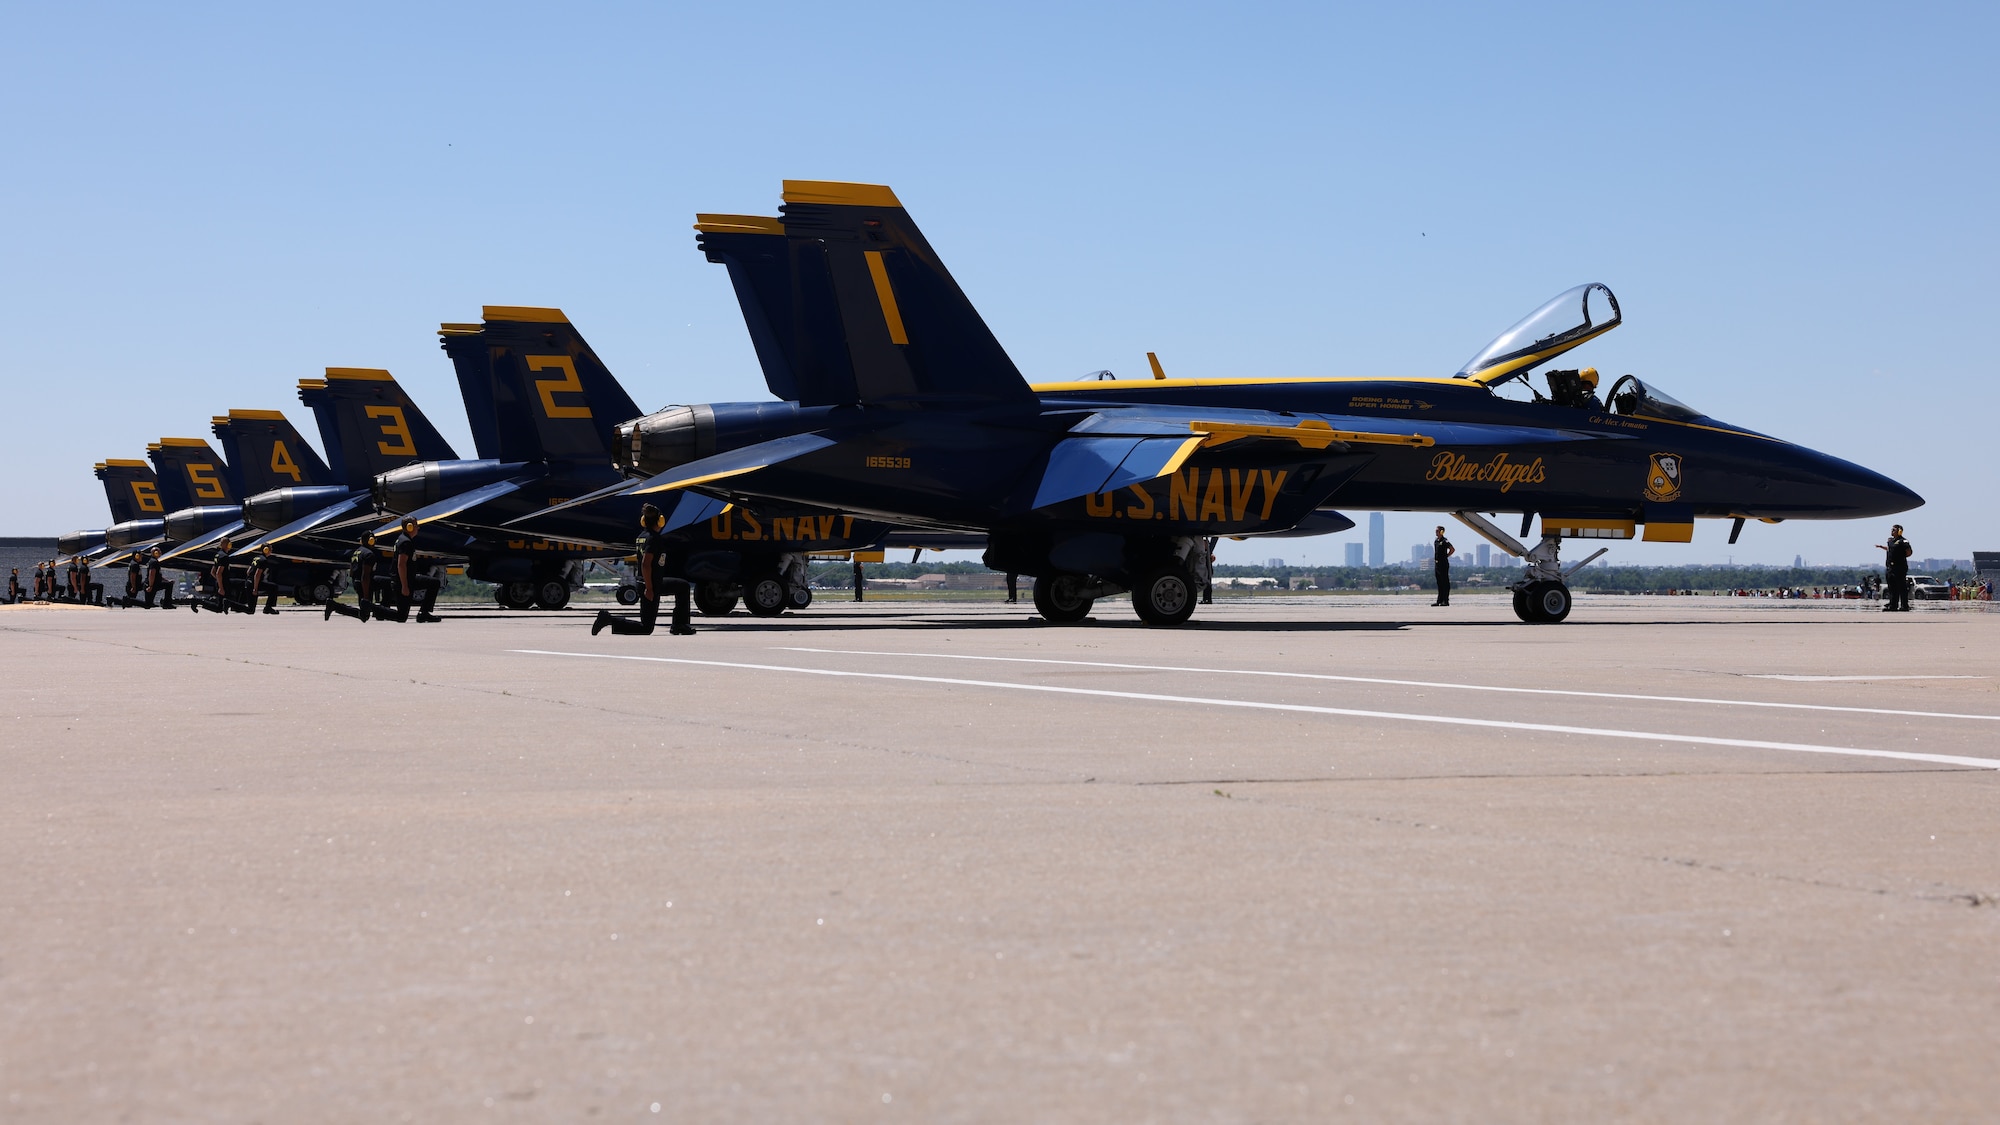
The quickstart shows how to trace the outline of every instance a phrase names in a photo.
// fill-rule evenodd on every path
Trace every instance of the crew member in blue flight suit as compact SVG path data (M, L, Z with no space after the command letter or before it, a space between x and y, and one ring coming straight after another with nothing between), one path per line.
M608 627L617 635L645 635L654 632L661 594L665 592L673 595L675 602L670 633L674 635L693 635L695 631L691 623L690 598L691 591L688 581L665 577L666 557L670 543L665 533L665 516L651 503L642 506L640 516L641 531L635 542L639 557L641 588L640 615L636 621L601 610L592 627L593 636Z
M421 624L443 620L432 613L441 585L437 578L418 570L416 559L419 524L415 519L406 518L401 524L401 532L393 546L399 610L396 620L400 623L408 621L410 610L421 590L421 604L418 609L417 619Z
M350 555L349 563L350 581L357 595L358 608L351 610L330 597L323 604L323 620L329 619L332 614L337 613L366 622L370 620L374 612L373 599L373 587L380 554L374 534L370 533L364 535Z
M1877 545L1877 549L1885 550L1885 585L1889 603L1883 612L1906 612L1910 610L1909 561L1913 554L1913 547L1903 535L1903 527L1899 524L1892 526L1890 535L1886 544Z

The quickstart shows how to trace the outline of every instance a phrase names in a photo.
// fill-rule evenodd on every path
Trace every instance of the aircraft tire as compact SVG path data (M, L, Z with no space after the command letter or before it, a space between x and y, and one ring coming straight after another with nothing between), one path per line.
M1549 581L1532 584L1526 594L1534 623L1559 623L1568 616L1573 605L1573 599L1567 586L1560 582Z
M808 608L813 600L813 594L809 588L802 586L789 587L788 607L793 610L802 610Z
M1515 589L1512 595L1512 608L1517 617L1524 623L1533 623L1534 619L1530 612L1528 604L1528 592L1524 589Z
M790 595L782 578L773 572L754 576L744 585L743 598L744 606L753 616L769 618L781 615L789 607Z
M692 598L696 609L705 616L726 616L737 606L738 594L730 592L728 584L717 582L698 582L693 585Z
M641 599L641 593L638 586L625 586L621 585L616 592L616 599L622 606L631 606L637 604Z
M1131 595L1135 611L1145 624L1156 627L1172 627L1185 623L1192 615L1200 593L1191 577L1179 566L1171 563L1142 572L1134 584Z
M546 610L559 610L564 608L570 600L570 591L567 583L559 579L551 579L538 584L535 588L534 605Z
M1053 624L1069 624L1081 622L1087 618L1094 603L1094 599L1076 594L1076 587L1083 582L1082 576L1073 574L1038 575L1033 586L1033 600L1039 615Z
M536 592L534 584L527 582L514 582L496 586L496 600L505 607L516 610L525 610L533 606Z
M310 587L309 600L304 603L308 605L319 604L332 600L334 594L331 584L326 582L319 582Z

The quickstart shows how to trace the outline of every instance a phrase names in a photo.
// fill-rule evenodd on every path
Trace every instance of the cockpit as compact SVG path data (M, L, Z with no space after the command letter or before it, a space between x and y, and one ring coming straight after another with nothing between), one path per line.
M1541 373L1548 393L1536 388L1529 377L1557 357L1617 327L1623 320L1615 294L1602 283L1588 283L1563 292L1524 317L1479 351L1453 377L1478 383L1497 393L1512 384L1528 391L1536 402L1582 410L1683 421L1702 417L1697 411L1629 374L1620 377L1601 399L1598 393L1600 379L1596 368L1551 369Z

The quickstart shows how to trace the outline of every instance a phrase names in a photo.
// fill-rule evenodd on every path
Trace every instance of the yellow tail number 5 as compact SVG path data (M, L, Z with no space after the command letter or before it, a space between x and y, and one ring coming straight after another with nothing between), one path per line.
M560 406L553 400L557 392L584 393L572 360L569 356L526 356L526 362L530 371L535 372L553 369L562 372L562 378L538 379L533 384L539 395L546 417L553 419L587 419L593 417L588 405L574 406Z
M379 421L382 437L395 439L394 444L387 440L377 440L378 450L383 456L414 456L417 452L403 410L397 406L367 406L364 413L368 418Z
M216 467L212 464L190 462L184 467L193 489L194 496L199 499L219 500L225 498L227 492L222 482L216 474Z

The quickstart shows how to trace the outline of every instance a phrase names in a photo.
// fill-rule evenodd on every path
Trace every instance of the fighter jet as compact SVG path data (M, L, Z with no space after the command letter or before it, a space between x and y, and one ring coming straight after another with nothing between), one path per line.
M733 503L782 502L832 507L909 525L986 533L988 566L1035 576L1036 607L1052 621L1081 621L1096 598L1130 589L1138 615L1150 624L1176 625L1192 614L1203 537L1284 531L1309 523L1324 506L1451 512L1530 564L1515 588L1515 611L1527 622L1562 621L1572 603L1558 552L1563 539L1630 539L1643 524L1649 539L1687 542L1696 517L1748 520L1851 518L1906 510L1922 500L1897 482L1845 461L1700 414L1632 375L1615 382L1607 403L1593 397L1594 370L1548 373L1551 394L1509 398L1514 383L1622 322L1610 289L1593 283L1559 296L1500 336L1454 376L1421 378L1272 377L1027 384L888 187L787 181L782 221L757 233L782 234L791 273L790 305L745 312L755 340L760 317L775 333L791 332L798 361L788 402L715 404L666 410L621 426L617 454L626 470L649 478L614 493L623 497L692 492ZM1541 542L1527 549L1479 513L1541 516ZM698 225L704 248L766 220L711 217Z
M164 509L156 473L142 460L109 459L94 465L95 476L103 483L113 523L102 529L73 531L58 537L57 550L64 558L88 554L93 565L111 565L124 560L132 549L157 541L162 533Z

